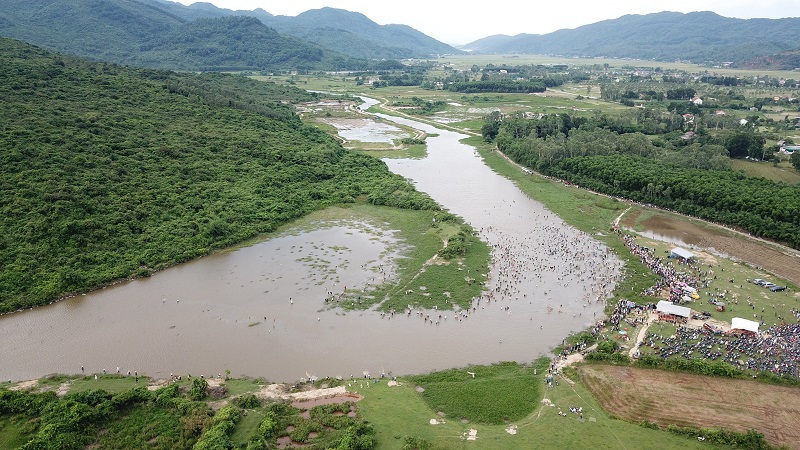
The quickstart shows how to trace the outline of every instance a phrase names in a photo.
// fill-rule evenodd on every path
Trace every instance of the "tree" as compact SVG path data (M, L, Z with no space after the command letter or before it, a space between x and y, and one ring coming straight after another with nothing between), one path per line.
M725 146L732 158L739 158L747 156L758 159L762 159L764 149L765 141L764 137L749 130L742 130L734 133L725 141Z
M795 151L792 155L790 159L793 166L796 170L800 170L800 152Z

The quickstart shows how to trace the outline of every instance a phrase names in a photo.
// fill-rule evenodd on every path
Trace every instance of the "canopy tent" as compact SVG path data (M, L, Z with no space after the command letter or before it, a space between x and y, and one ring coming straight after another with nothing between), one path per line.
M662 300L657 303L656 308L657 312L663 313L686 318L690 317L691 312L691 308L679 306L667 301Z
M759 323L757 322L742 318L736 317L732 319L731 326L731 330L743 330L748 331L754 333L758 333Z
M687 260L691 259L695 257L695 255L691 252L682 248L676 247L677 248L673 248L670 252L670 257L679 257Z

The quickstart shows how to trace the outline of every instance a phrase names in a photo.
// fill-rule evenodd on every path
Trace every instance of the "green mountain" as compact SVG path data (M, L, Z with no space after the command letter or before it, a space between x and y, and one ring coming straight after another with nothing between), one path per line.
M13 39L0 39L0 214L0 313L48 302L68 293L83 291L129 276L146 276L152 272L275 229L280 224L328 205L368 198L372 203L434 209L438 206L377 159L344 150L333 138L298 119L289 103L316 98L306 91L219 73L195 74L136 68L87 61L50 52Z
M323 70L368 69L387 65L350 57L297 38L280 34L254 18L219 14L196 8L178 7L154 0L91 0L76 2L69 0L0 0L0 36L17 38L49 49L98 60L133 65L184 70L259 70L274 71L292 69Z
M723 17L711 12L678 13L674 12L662 12L645 15L627 15L616 19L603 21L573 29L566 29L543 35L523 34L515 36L493 36L467 44L462 48L481 53L516 53L578 56L630 58L668 61L683 60L697 63L730 61L739 62L797 47L797 43L800 39L800 18L768 19L740 19Z
M412 58L425 58L442 54L456 54L462 51L438 41L408 26L395 24L379 25L360 13L327 7L307 11L295 17L280 16L258 17L261 21L282 33L289 34L354 57L395 59Z
M462 53L458 49L438 41L408 26L395 24L379 25L361 13L328 7L310 10L295 16L275 16L261 9L249 11L224 9L207 2L199 2L186 6L166 0L147 0L165 6L170 12L187 19L194 18L201 14L205 17L220 17L228 15L239 15L256 17L267 26L275 28L278 32L305 40L354 58L383 59L426 58L442 54L453 54Z
M327 69L331 70L366 69L375 64L365 60L359 61L322 48L316 45L293 37L280 34L253 17L235 16L227 16L218 18L204 18L185 23L158 37L153 38L141 46L141 52L132 55L126 63L149 67L171 68L176 67L186 70L256 70L293 69L304 70Z
M135 0L90 0L77 2L69 0L0 0L0 36L15 38L54 50L111 62L124 62L140 51L142 43L182 25L186 20L163 10L153 5Z

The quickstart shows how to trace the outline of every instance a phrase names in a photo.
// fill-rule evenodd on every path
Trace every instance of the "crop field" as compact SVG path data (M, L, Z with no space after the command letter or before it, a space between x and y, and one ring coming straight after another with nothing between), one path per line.
M743 380L723 379L691 374L606 365L583 365L579 369L580 378L606 411L631 422L649 421L664 427L671 425L734 430L742 432L752 429L764 434L767 441L773 445L800 449L800 389Z

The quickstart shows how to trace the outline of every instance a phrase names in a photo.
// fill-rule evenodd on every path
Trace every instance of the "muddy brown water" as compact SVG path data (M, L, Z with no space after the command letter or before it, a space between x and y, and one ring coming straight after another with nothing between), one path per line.
M386 160L391 170L408 178L446 208L470 222L493 247L494 260L485 298L467 311L426 311L434 317L444 314L438 325L411 314L381 315L375 311L351 312L325 308L326 292L368 288L369 284L392 280L392 263L407 243L398 242L391 230L383 229L381 224L347 223L320 224L315 231L299 230L249 247L222 252L165 270L149 278L126 282L40 308L0 317L0 379L30 379L53 373L87 373L136 371L154 377L167 377L170 373L215 376L230 370L233 376L246 375L276 381L292 381L309 376L363 376L363 372L399 375L503 361L531 361L562 342L563 338L594 323L602 315L602 300L612 288L619 263L599 242L567 226L539 203L525 196L513 183L490 170L472 148L457 141L465 136L408 120L385 118L439 135L428 139L428 157L421 160Z

